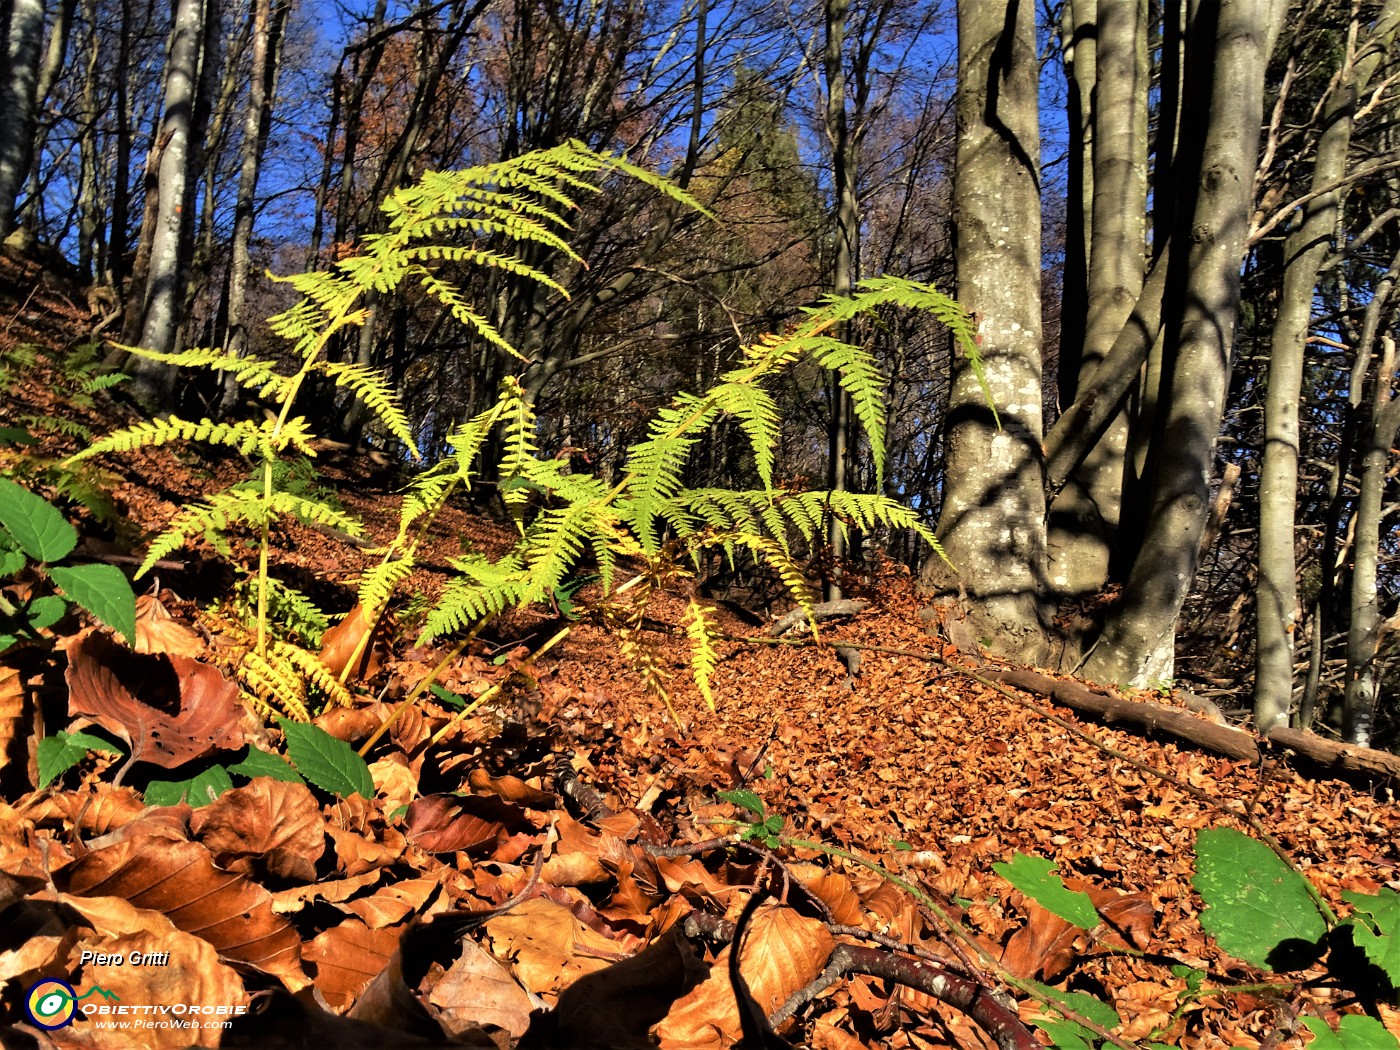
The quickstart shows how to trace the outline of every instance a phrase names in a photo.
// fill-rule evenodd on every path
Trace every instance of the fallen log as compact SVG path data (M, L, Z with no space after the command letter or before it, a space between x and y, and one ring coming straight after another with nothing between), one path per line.
M863 600L835 600L816 604L810 608L811 620L817 622L854 616L865 610L870 603ZM798 606L774 622L769 628L767 632L770 637L781 637L808 622L808 611Z
M1260 740L1249 732L1203 719L1183 709L1159 704L1129 700L1102 694L1078 682L1063 680L1025 669L1015 668L980 672L983 678L1044 696L1077 711L1090 714L1107 723L1117 722L1165 733L1199 747L1233 759L1260 761ZM1329 741L1312 733L1281 727L1272 731L1264 742L1272 749L1286 749L1331 770L1400 781L1400 756L1387 752Z

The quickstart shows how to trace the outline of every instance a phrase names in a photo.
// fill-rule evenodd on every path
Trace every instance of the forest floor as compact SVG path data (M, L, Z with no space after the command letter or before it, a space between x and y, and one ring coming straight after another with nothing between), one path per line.
M209 767L209 757L172 768L168 752L292 751L290 738L244 708L182 685L162 701L84 619L60 621L50 641L0 658L0 1041L5 1046L511 1046L705 1048L787 1045L745 1027L727 968L734 923L759 885L769 897L751 916L741 956L750 999L769 1014L791 998L796 1013L778 1029L790 1043L828 1049L1024 1046L1022 1025L1044 1012L1022 981L1095 996L1118 1011L1110 1045L1273 1048L1307 1044L1306 1017L1337 1025L1365 1008L1400 1037L1400 1011L1377 996L1337 987L1337 955L1274 975L1228 956L1202 928L1194 879L1196 834L1219 826L1271 834L1334 911L1350 913L1342 893L1400 889L1400 809L1389 790L1302 775L1281 759L1260 767L1086 721L1034 697L994 689L957 669L967 659L929 634L911 578L895 566L850 585L870 605L861 615L780 644L726 612L724 642L710 710L690 682L680 596L658 596L647 613L683 729L642 685L608 629L586 619L534 664L527 654L560 624L551 611L516 617L457 656L368 751L373 798L245 772L209 804L146 805L141 789ZM136 649L190 677L189 661L227 667L239 645L225 599L235 575L212 549L197 545L143 580ZM119 518L107 526L70 507L93 557L136 556L180 508L249 473L236 453L214 461L174 447L108 459L101 469ZM359 749L447 651L415 645L410 611L377 637L369 666L351 677L355 703L317 718L320 726ZM101 434L136 418L105 397L73 399L52 360L12 371L0 398L0 426L24 427L40 440L25 456L62 455L80 446L51 423L65 417ZM355 580L374 556L295 522L276 531L273 567L338 613L350 610ZM32 343L61 358L85 318L62 294L19 295L33 274L5 261L0 356ZM511 526L452 506L436 519L419 568L399 593L436 593L463 549L506 550ZM319 478L379 541L392 536L399 516L395 486L365 459L327 456ZM1070 888L1085 890L1107 922L1087 933L1024 897L992 868L1020 853L1051 859ZM141 763L96 750L39 790L37 738L73 729L148 740ZM75 1023L46 1033L28 1022L29 989L57 979L79 996ZM228 1030L159 1025L169 1004L199 1004L237 1014ZM741 845L735 829L758 820L754 798L780 820ZM500 685L490 708L458 719L452 705ZM840 644L865 647L855 674L834 650ZM0 582L13 598L37 583L24 575Z

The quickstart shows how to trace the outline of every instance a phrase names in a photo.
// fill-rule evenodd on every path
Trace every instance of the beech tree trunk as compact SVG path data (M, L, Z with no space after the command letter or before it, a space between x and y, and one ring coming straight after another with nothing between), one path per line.
M1086 305L1082 342L1071 354L1077 369L1073 389L1091 383L1135 306L1143 287L1146 254L1148 53L1146 0L1098 0L1094 76L1092 82L1092 175L1084 181L1092 188L1092 215L1083 300ZM1097 593L1106 584L1118 526L1128 429L1127 413L1119 408L1050 508L1049 552L1051 580L1060 595L1079 596Z
M1173 239L1180 241L1168 278L1163 397L1148 466L1151 496L1145 533L1124 590L1083 670L1088 679L1141 686L1174 677L1174 637L1177 618L1193 582L1209 505L1214 449L1223 413L1239 302L1240 276L1263 118L1264 71L1286 5L1279 0L1226 0L1218 5L1200 4L1188 31L1187 112L1205 116L1183 122L1176 188L1178 193Z
M1330 249L1343 193L1336 189L1321 194L1303 206L1301 218L1286 240L1283 285L1273 329L1265 409L1265 433L1259 491L1259 566L1254 703L1255 722L1262 733L1287 723L1292 702L1298 605L1295 522L1298 489L1299 403L1318 269ZM1389 0L1363 46L1371 48L1358 62L1355 38L1322 116L1311 185L1317 191L1338 183L1345 174L1357 101L1365 89L1400 21L1400 0Z
M960 0L958 7L959 75L955 106L959 131L953 194L958 300L976 319L987 380L1000 425L967 361L956 360L947 418L945 499L937 534L956 572L950 576L934 557L924 563L925 584L956 588L967 595L973 628L993 649L1031 661L1046 655L1045 499L1041 469L1041 261L1037 50L1034 5L1024 0Z
M856 279L860 232L859 204L856 179L857 169L856 146L848 124L845 64L845 35L849 0L826 0L824 21L826 35L823 66L827 92L825 128L831 151L835 199L834 219L835 247L831 288L835 295L850 295ZM828 381L832 415L828 421L828 488L832 491L845 491L848 481L848 445L849 399L833 376ZM843 558L846 552L846 534L842 523L833 514L828 524L828 542L833 559ZM834 566L823 587L826 601L839 600L842 596L838 567Z
M35 93L37 84L45 14L43 0L10 0L3 6L3 40L4 70L0 72L0 237L8 235L15 227L17 198L27 177L36 103Z
M163 111L152 159L156 167L154 186L157 197L154 208L146 211L154 225L150 238L150 255L147 267L139 346L160 353L173 352L181 316L184 286L183 272L188 265L191 239L186 226L194 220L186 198L197 156L192 138L205 39L205 19L214 15L206 10L205 0L177 0L169 50ZM133 361L133 393L147 403L157 403L166 396L167 367L144 358Z

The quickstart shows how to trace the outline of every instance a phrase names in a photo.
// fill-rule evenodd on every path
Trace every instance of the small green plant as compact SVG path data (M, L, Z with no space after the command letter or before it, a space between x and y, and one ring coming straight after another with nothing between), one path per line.
M1343 893L1354 914L1339 919L1308 880L1270 847L1231 828L1205 828L1197 834L1195 886L1206 905L1200 923L1225 951L1259 968L1281 975L1321 963L1328 970L1327 984L1353 994L1363 1002L1395 1001L1400 991L1400 893L1383 887L1378 894ZM769 813L761 798L750 789L720 791L717 797L736 806L744 816L734 821L736 842L752 842L770 851L785 849L813 850L856 863L915 897L993 973L1040 1003L1043 1013L1029 1022L1045 1032L1056 1050L1089 1050L1100 1045L1141 1046L1148 1050L1171 1050L1167 1044L1151 1040L1139 1045L1108 1035L1124 1021L1111 1005L1086 992L1073 992L1018 978L1004 971L979 943L923 890L878 863L849 850L787 835L783 816ZM1089 894L1069 889L1055 872L1053 861L1017 853L1011 862L994 864L993 869L1029 899L1079 929L1092 933L1103 924ZM1372 1017L1347 1015L1334 1032L1321 1017L1302 1019L1315 1038L1311 1045L1333 1050L1400 1050L1400 1042ZM1214 983L1209 974L1192 966L1171 965L1170 972L1185 983L1173 1022L1200 998L1234 991L1275 992L1283 1000L1299 985L1285 979L1246 986ZM1135 952L1100 941L1100 950Z
M130 642L135 637L135 597L123 571L111 565L68 561L78 542L77 531L54 506L11 480L0 478L0 580L30 571L51 586L31 588L22 600L0 590L0 653L24 640L41 641L41 632L59 621L72 603L80 606Z

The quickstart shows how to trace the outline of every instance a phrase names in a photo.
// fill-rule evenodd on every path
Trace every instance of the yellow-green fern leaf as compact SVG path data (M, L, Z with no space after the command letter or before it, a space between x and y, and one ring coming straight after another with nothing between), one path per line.
M712 679L718 663L718 654L715 647L719 634L718 629L711 618L715 612L714 608L705 606L693 599L689 602L683 621L687 635L691 643L691 666L694 679L698 689L709 708L713 711L715 707L712 685Z

